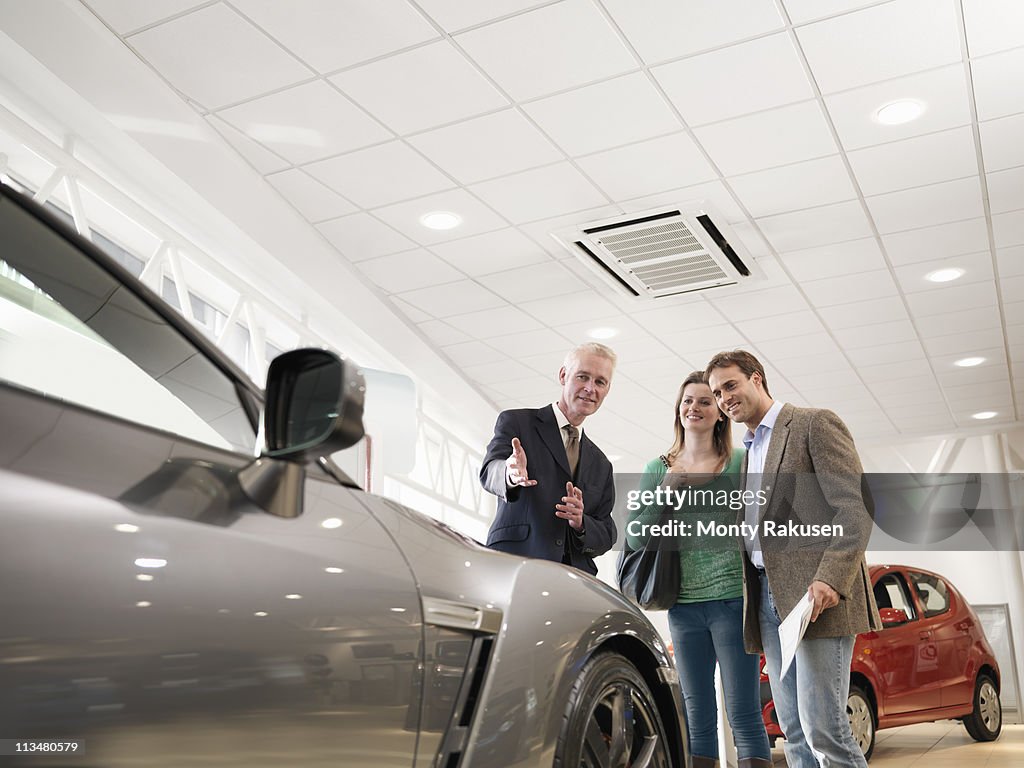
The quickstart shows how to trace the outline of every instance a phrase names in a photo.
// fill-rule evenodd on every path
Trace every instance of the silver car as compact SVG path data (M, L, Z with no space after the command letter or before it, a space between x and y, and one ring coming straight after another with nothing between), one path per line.
M328 458L361 440L363 379L354 365L322 350L296 350L274 360L262 393L215 347L110 257L66 227L57 216L0 185L0 629L0 752L18 765L147 766L622 766L686 766L685 724L673 664L654 628L618 594L593 578L556 564L496 554L423 515L364 492Z

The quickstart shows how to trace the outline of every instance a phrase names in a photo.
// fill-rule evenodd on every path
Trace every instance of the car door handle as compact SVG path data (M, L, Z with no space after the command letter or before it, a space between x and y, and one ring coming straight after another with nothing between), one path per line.
M919 639L925 640L931 638L933 632L929 630L925 631L919 631Z

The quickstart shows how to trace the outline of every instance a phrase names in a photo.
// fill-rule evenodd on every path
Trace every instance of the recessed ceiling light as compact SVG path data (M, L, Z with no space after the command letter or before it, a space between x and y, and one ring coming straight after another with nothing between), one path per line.
M149 607L153 604L152 603L148 601L139 601L135 603L136 607L144 608Z
M167 560L160 558L139 558L134 561L134 563L137 567L144 568L161 568L167 566Z
M919 101L911 100L900 100L888 104L880 108L876 113L877 122L887 125L900 125L914 120L924 113L925 105Z
M965 274L965 270L958 268L945 268L930 272L924 277L931 282L940 283L950 282L961 277Z
M140 530L139 526L133 524L125 523L114 525L114 529L118 532L127 533L135 533Z
M342 526L343 522L340 518L328 518L321 522L321 527L328 529L334 529Z
M325 572L332 574L340 574L344 572L343 568L331 566L324 568Z
M592 338L597 339L608 339L617 335L618 333L617 329L606 327L597 327L588 331L588 335Z
M428 228L438 230L448 230L456 227L462 222L461 217L453 213L445 211L436 211L425 214L419 218L421 223Z
M959 367L975 367L985 362L986 358L984 357L968 357L955 361L954 364Z
M302 599L302 594L293 593L285 595L285 598L291 600L298 600Z
M136 575L136 580L143 582L149 582L153 581L155 577L151 574L141 573Z
M269 615L268 612L262 611L255 611L253 615L257 617L265 617Z
M984 411L973 414L973 419L983 420L987 420L993 418L997 415L997 412L989 411Z

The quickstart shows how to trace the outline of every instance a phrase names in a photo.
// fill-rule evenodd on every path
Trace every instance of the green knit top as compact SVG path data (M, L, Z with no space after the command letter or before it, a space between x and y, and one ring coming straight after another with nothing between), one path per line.
M742 581L742 558L738 543L734 546L723 546L723 540L711 540L690 536L679 540L681 579L678 603L692 603L741 597L743 592ZM739 518L736 512L722 507L697 504L684 507L670 515L663 516L664 508L658 505L647 506L629 514L628 521L638 520L646 524L656 524L673 518L682 522L691 522L691 530L696 530L695 521L713 521L726 524L735 523ZM698 488L716 491L738 489L744 451L736 448L723 469L714 479ZM640 484L640 490L651 490L659 486L666 476L666 468L660 456L645 465ZM627 543L632 550L644 546L645 538L627 535Z

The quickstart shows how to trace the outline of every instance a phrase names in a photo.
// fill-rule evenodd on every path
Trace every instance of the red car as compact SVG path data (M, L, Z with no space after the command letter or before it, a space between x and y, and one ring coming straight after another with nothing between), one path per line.
M999 667L977 615L962 596L944 577L920 568L897 565L869 567L874 591L884 629L858 635L852 658L848 711L855 738L867 758L871 758L876 730L944 719L960 719L971 737L979 741L992 741L1000 735L1002 721ZM763 719L770 739L782 737L762 657L761 694Z

